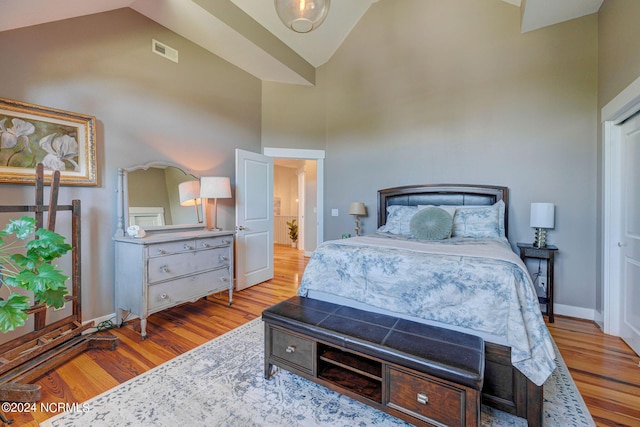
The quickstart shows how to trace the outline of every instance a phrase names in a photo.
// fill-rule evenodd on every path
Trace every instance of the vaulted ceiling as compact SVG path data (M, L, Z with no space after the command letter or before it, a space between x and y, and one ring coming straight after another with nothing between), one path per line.
M262 80L310 85L315 83L315 68L328 61L367 10L376 2L393 0L333 0L328 18L320 28L308 34L298 34L286 28L277 17L272 0L0 0L0 32L28 26L127 7L131 8L208 50ZM597 12L604 0L502 0L521 9L521 31L525 32Z

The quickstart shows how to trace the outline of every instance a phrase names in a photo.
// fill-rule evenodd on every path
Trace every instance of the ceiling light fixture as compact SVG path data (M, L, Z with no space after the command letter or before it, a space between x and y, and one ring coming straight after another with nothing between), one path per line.
M319 27L324 21L328 13L330 5L330 0L274 0L275 8L278 15L281 20L287 27L296 32L301 33L307 33Z

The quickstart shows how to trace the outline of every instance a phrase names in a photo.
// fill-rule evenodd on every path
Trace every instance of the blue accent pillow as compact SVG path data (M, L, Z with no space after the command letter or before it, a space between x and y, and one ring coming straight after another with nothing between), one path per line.
M386 223L377 230L379 231L399 235L408 236L410 235L409 224L412 217L418 210L418 206L409 206L393 205L387 207L387 212Z
M493 205L485 206L459 206L454 217L452 235L454 237L483 238L505 238L504 218L505 206L503 201L499 201Z
M441 240L450 238L453 224L453 218L446 210L436 207L426 207L413 215L410 221L410 232L416 239L423 240Z

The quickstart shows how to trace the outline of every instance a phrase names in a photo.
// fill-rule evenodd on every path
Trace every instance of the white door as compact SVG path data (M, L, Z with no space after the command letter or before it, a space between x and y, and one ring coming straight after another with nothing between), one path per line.
M236 149L236 261L236 289L240 290L271 279L274 275L273 256L273 158L256 153Z
M620 335L636 353L640 354L640 112L622 124L622 163L622 233L620 244L622 251L622 269L621 274L622 280L620 320Z

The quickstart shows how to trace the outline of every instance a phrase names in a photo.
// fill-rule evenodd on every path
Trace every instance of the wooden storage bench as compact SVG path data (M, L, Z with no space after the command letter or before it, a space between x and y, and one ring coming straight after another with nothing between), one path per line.
M263 311L262 316L265 323L265 377L269 378L273 373L273 366L278 366L414 424L441 426L480 426L480 400L484 371L484 341L480 337L303 297L293 297Z

